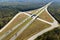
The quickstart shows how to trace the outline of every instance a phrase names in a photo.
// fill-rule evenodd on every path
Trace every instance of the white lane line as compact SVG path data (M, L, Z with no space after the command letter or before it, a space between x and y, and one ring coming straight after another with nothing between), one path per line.
M36 15L31 21L26 24L28 25L25 25L22 29L17 32L16 37L15 35L9 40L14 40L26 29L37 17L38 16L44 11L44 9L40 12L38 12L40 13Z

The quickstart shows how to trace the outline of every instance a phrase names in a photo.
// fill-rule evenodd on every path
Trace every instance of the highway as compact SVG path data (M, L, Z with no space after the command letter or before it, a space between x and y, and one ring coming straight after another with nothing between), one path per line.
M42 21L51 25L52 25L51 27L43 30L30 38L27 40L33 40L40 35L41 35L46 32L58 26L58 22L48 13L54 21L53 23L48 22L37 17L45 10L48 12L47 10L48 6L53 2L51 2L41 8L33 14L37 14L37 15L33 17L33 15L28 14L25 12L21 12L23 13L29 16L29 17L24 20L15 26L10 30L8 30L7 34L3 34L3 35L0 39L1 40L11 33L12 32L17 28L24 23L29 19L32 17L32 18L26 25L21 28L23 29L21 29L17 32L13 35L15 36L12 36L10 40L14 40L26 29L30 24L34 22L35 19ZM54 25L55 23L55 26L52 26Z
M40 15L40 13L36 15L36 17L35 17L29 23L27 23L27 25L22 28L21 30L19 30L19 32L16 33L16 36L15 35L10 40L15 40L35 20L35 18L37 18ZM46 6L48 5L49 6L51 3L47 4ZM42 12L40 11L42 13L44 11L44 9L42 10ZM45 8L45 6L43 8ZM47 7L46 8L47 8ZM28 14L27 14L28 15ZM40 20L40 19L39 19ZM45 21L44 21L45 22ZM48 23L48 22L47 23ZM51 24L51 23L50 24Z

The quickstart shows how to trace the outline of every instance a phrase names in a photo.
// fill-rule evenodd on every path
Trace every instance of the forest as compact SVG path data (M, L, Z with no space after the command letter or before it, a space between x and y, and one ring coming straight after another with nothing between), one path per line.
M54 3L56 2L52 3L53 4L49 6L48 9L49 13L60 23L60 3L58 2Z
M35 40L60 40L60 25L59 27L47 32L42 35L37 37Z
M18 10L13 8L4 7L0 7L0 29L8 23L18 12Z

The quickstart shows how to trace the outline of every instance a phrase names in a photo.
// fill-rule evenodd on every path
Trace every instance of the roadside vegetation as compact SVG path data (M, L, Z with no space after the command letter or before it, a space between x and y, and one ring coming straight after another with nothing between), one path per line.
M0 29L4 26L6 25L4 24L7 24L18 12L19 11L12 8L9 8L5 7L7 8L1 7L0 8Z
M45 33L42 35L36 38L35 40L60 40L60 25L59 28L56 28L46 33Z
M52 15L60 24L60 3L58 2L54 2L53 4L48 7L48 10L51 15L52 13Z

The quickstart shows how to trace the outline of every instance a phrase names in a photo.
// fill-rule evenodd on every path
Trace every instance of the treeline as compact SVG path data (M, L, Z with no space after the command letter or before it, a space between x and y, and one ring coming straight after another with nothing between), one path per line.
M0 29L6 25L18 12L18 10L13 8L5 7L0 7Z
M48 10L51 15L60 23L60 3L54 3L48 7Z
M45 33L42 35L36 38L35 40L60 40L60 28L55 28L57 29L54 29L46 33Z

